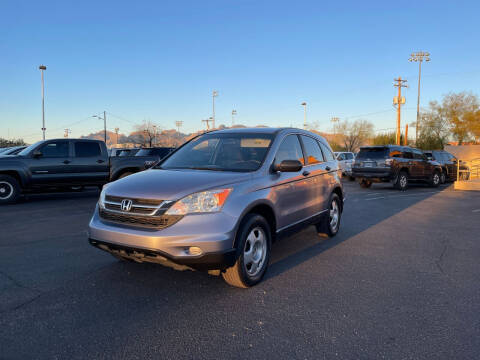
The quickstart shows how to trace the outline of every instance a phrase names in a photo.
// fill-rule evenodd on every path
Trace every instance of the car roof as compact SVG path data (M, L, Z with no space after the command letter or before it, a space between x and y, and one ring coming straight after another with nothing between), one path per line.
M214 130L207 133L260 133L273 134L285 129L290 129L288 128L282 128L262 127L255 127L251 128L230 128L228 129ZM299 129L294 129L297 130Z

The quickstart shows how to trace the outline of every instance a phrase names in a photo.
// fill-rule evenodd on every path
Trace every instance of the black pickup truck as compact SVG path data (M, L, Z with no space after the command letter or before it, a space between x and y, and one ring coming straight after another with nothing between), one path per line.
M53 139L38 142L26 148L17 155L13 156L0 156L0 204L16 202L21 193L32 192L37 190L55 188L67 188L89 186L99 186L148 168L170 153L172 149L168 148L149 152L148 156L118 157L109 157L104 141L81 139Z

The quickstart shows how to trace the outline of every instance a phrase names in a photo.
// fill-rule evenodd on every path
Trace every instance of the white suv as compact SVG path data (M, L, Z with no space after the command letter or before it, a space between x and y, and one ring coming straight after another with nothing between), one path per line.
M343 175L346 176L352 177L352 167L354 160L355 162L355 157L354 153L350 152L335 152L335 155L339 163Z

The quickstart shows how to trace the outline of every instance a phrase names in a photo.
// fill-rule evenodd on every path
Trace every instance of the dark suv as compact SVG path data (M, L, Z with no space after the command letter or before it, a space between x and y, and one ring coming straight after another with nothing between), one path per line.
M402 190L406 190L410 181L414 181L427 182L432 186L436 187L440 184L442 171L441 165L437 162L428 160L426 155L420 150L404 146L387 145L385 146L374 146L362 147L356 158L352 171L354 176L363 188L367 188L371 186L373 182L392 182L395 188Z
M447 181L455 181L457 178L457 160L455 156L448 152L443 150L425 150L424 153L429 160L433 160L437 162L441 165L442 169L441 178L441 183L445 183ZM465 169L465 166L460 168Z

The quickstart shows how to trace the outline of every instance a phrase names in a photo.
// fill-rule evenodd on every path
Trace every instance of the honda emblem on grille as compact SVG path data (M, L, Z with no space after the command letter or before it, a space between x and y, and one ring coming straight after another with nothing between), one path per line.
M132 206L132 200L128 199L123 199L121 202L121 210L123 211L127 211L127 212L131 210Z

